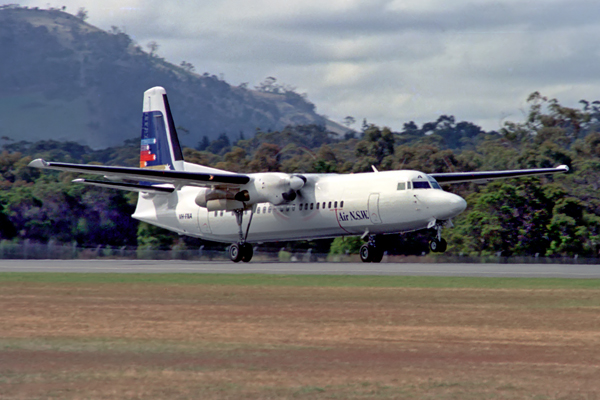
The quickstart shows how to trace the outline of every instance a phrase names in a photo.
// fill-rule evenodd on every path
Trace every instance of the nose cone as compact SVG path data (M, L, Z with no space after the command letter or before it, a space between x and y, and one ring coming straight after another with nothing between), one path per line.
M429 207L434 217L439 220L446 220L454 217L462 212L466 209L467 205L466 201L461 197L451 193L437 191L435 198L429 199L427 201Z
M457 195L452 195L452 197L450 201L450 209L449 211L454 215L451 216L455 216L463 212L467 207L467 202L461 197Z

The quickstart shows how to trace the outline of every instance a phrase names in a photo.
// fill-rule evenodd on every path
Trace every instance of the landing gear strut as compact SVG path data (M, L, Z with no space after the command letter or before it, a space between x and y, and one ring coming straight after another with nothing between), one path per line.
M382 258L383 258L384 250L381 246L377 246L375 236L371 235L368 242L362 245L359 252L360 257L363 262L372 262L377 263L381 262Z
M234 243L230 246L229 251L229 256L232 261L237 263L241 261L245 262L249 262L252 258L253 254L253 250L252 246L248 243L246 241L248 234L253 215L253 209L251 212L249 222L245 234L243 232L242 226L244 209L238 209L234 211L239 232L239 239L238 243Z
M441 238L441 234L443 226L442 224L436 224L435 228L437 231L436 237L429 243L430 251L435 252L442 253L446 251L447 247L447 242L445 239Z

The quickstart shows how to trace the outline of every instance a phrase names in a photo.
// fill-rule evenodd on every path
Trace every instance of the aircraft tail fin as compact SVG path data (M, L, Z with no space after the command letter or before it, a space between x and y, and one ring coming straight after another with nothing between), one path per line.
M148 168L162 170L184 170L184 161L174 122L169 105L165 89L161 87L154 87L144 92L142 129L141 134L140 168Z

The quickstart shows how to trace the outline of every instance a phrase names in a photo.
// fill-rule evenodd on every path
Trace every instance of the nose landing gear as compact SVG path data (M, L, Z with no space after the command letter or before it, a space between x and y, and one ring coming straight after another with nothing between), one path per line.
M433 252L437 252L442 253L446 251L447 247L447 241L444 239L440 239L434 238L429 244L430 250Z
M441 234L443 226L443 224L437 224L436 223L435 228L437 232L436 236L429 244L430 250L433 252L442 253L446 251L447 247L447 242L445 239L441 238Z

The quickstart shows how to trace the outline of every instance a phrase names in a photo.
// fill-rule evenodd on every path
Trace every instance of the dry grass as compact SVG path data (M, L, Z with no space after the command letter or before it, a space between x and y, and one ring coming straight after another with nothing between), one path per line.
M559 289L470 289L348 288L200 285L30 283L6 282L0 285L0 399L60 398L77 399L241 399L295 398L304 399L420 398L429 399L600 399L600 297L597 290Z

